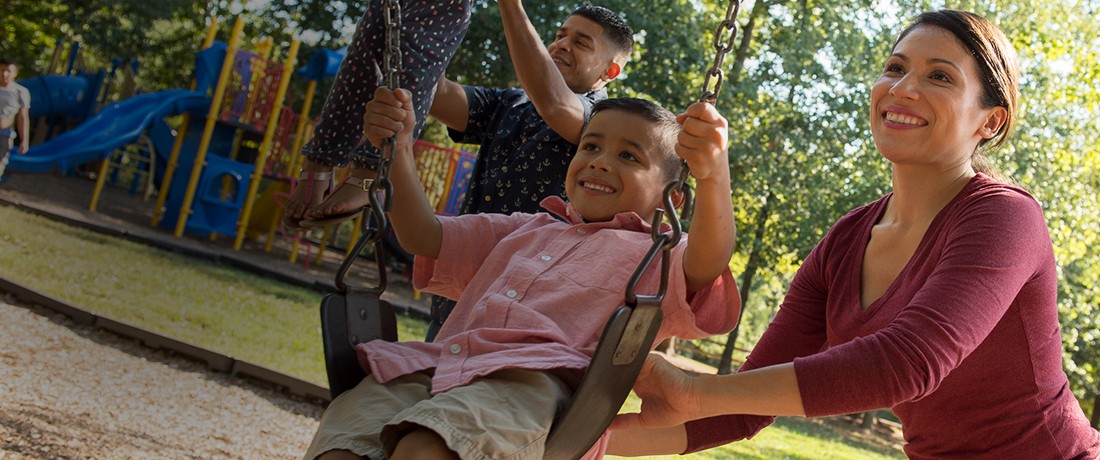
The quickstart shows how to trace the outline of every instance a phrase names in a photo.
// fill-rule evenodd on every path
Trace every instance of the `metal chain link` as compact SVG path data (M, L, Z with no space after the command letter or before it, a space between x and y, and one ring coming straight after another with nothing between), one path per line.
M703 86L703 92L700 98L700 102L708 102L714 105L720 91L724 78L723 64L726 54L734 49L734 43L738 27L736 21L740 6L740 0L730 0L727 9L725 19L719 23L714 38L714 46L716 53L713 63L706 75ZM711 87L711 78L715 79L713 89Z
M394 91L400 87L400 76L403 71L400 34L401 26L401 8L399 0L382 0L384 17L385 35L385 48L383 52L383 69L385 85ZM377 172L376 178L372 183L370 189L371 212L376 222L378 231L373 235L375 239L380 239L385 231L387 223L385 213L391 209L393 188L389 175L396 147L396 134L385 140L381 150L381 156ZM381 203L377 202L376 196L381 192Z

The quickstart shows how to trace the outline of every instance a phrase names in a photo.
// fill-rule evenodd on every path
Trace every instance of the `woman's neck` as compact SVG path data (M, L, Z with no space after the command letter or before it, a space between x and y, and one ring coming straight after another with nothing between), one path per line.
M931 171L925 168L895 165L892 172L893 194L882 220L902 225L920 222L928 222L953 199L976 173L969 163L945 170Z

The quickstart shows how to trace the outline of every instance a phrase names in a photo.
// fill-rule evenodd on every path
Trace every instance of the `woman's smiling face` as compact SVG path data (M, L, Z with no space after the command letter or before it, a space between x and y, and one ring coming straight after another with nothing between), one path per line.
M1002 107L986 108L981 107L982 85L975 59L961 43L947 30L935 26L923 25L915 28L898 42L885 64L881 75L872 87L870 115L870 123L876 145L884 157L896 164L922 164L955 166L968 161L982 139L992 137L1003 122Z

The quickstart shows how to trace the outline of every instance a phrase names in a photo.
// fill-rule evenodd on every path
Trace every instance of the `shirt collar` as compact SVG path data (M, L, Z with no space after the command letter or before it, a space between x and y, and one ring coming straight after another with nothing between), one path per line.
M601 228L615 228L648 233L651 232L651 225L634 212L623 212L616 214L612 220L604 222L585 222L581 216L572 205L558 196L549 196L540 202L540 206L557 218L570 225L586 225ZM671 225L666 222L661 223L661 232L671 232Z

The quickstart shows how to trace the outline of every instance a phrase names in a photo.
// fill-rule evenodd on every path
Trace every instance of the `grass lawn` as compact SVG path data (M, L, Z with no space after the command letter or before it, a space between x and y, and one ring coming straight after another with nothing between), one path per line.
M0 276L96 313L324 385L326 381L321 348L318 306L322 294L215 264L71 226L0 205ZM898 450L846 435L845 430L820 421L784 418L752 440L686 457L653 457L657 458L842 459L905 458ZM399 318L401 338L423 338L426 324L410 318ZM639 400L632 397L625 408L636 409Z

